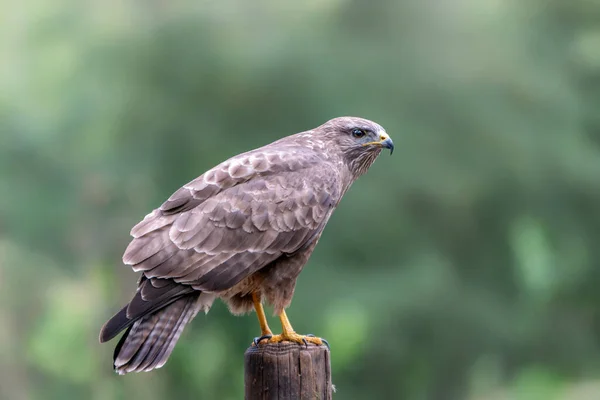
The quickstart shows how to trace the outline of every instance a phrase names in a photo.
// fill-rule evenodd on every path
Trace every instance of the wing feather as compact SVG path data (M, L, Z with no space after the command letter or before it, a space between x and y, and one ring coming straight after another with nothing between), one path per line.
M203 291L225 290L281 256L294 253L318 236L341 196L341 184L332 167L310 149L300 147L295 151L271 149L246 153L229 160L214 168L177 191L160 207L132 229L133 238L124 255L124 262L150 278L170 278L170 282L188 285Z

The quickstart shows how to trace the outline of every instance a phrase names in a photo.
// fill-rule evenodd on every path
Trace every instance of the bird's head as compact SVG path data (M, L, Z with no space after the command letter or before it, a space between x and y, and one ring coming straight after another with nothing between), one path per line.
M364 174L384 148L389 149L391 155L394 149L394 145L391 139L384 129L378 124L372 121L366 119L355 117L338 117L327 122L320 127L328 140L332 140L342 151L343 157L349 168L356 177Z

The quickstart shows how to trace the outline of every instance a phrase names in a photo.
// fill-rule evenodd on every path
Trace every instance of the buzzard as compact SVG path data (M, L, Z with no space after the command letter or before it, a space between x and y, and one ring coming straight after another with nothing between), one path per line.
M132 240L124 253L123 262L141 274L134 298L104 325L100 333L100 342L106 342L127 328L114 351L114 368L119 374L150 370L163 366L170 355L185 325L200 311L208 312L215 298L222 299L234 315L256 310L262 335L257 341L324 344L319 337L298 335L293 329L284 310L290 305L298 275L307 262L336 206L354 181L368 170L383 148L393 151L393 142L383 128L375 122L355 117L342 117L333 119L314 129L289 136L257 149L230 158L179 189L157 209L148 215L131 230ZM262 305L263 301L272 305L282 324L282 334L273 335L268 325Z

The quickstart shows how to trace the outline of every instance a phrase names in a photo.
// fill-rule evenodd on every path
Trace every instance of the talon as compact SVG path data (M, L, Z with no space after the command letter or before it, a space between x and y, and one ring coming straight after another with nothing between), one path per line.
M311 343L319 346L325 344L329 347L328 343L324 340L311 334L307 335L300 335L294 332L285 334L275 335L268 339L268 343L279 343L285 341L290 342L294 342L307 347L309 343Z
M312 334L304 335L300 335L294 331L284 310L282 310L279 315L280 320L282 325L282 333L278 335L275 335L268 339L268 343L279 343L284 341L293 342L297 343L301 345L304 344L307 348L309 342L318 346L326 344L329 349L329 345L328 342Z
M329 350L331 350L330 346L327 340L322 338L318 338L324 343L322 344L325 344ZM317 337L313 334L306 334L305 337L314 337L312 338Z
M270 339L274 336L270 334L269 334L258 337L255 337L253 341L254 345L257 346L259 345L260 341L264 340L265 339Z

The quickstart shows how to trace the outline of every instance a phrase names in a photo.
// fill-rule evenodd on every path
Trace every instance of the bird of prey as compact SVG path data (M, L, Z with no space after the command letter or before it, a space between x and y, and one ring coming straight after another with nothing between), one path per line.
M158 208L149 214L131 230L132 240L124 253L123 262L141 274L134 298L104 325L100 333L100 343L110 340L126 328L114 352L114 368L119 374L150 370L161 367L166 363L185 325L200 311L208 312L215 298L222 299L233 314L237 315L255 310L259 319L262 341L324 344L319 337L299 335L295 332L284 311L290 305L299 273L307 262L333 212L352 183L367 170L384 148L394 151L393 142L383 128L375 122L355 117L341 117L333 119L314 129L285 137L270 144L228 159L182 187ZM282 333L274 336L267 323L262 302L272 305L281 322Z

